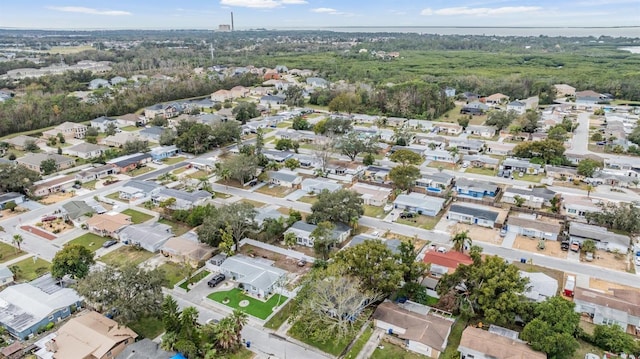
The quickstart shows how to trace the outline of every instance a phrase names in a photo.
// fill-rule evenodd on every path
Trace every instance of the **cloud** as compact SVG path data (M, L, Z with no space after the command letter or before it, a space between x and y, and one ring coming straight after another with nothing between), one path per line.
M308 4L307 0L221 0L220 3L222 5L251 8L266 9L281 7L283 5L293 5Z
M63 12L81 13L86 14L95 15L118 16L126 16L133 14L127 11L113 10L101 10L93 8L82 7L68 6L51 6L47 9Z
M477 8L465 7L458 7L444 8L435 10L428 8L422 10L421 15L429 16L430 15L453 16L465 15L472 16L490 16L511 14L536 12L542 9L541 7L533 6L516 6L514 7L505 7L491 8L481 7Z
M330 8L315 8L310 11L317 13L325 13L334 14L338 12L336 9Z

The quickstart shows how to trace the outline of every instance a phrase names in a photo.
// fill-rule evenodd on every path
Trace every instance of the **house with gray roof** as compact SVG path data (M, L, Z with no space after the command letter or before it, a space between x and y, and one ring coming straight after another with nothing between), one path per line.
M308 193L313 193L317 194L322 192L323 190L327 190L331 192L337 191L342 188L342 185L334 181L329 180L322 178L305 178L301 183L301 189Z
M485 138L491 138L495 136L497 132L497 128L493 126L475 125L468 125L465 130L470 135L479 136Z
M474 168L484 168L495 169L499 167L500 160L486 155L463 155L463 162Z
M329 86L329 82L326 80L322 78L314 77L308 77L306 80L306 84L314 88L326 88Z
M98 145L84 142L79 144L69 147L63 149L63 154L80 158L87 159L99 157L103 154L106 149L105 147Z
M17 150L24 151L27 146L31 143L35 144L38 140L38 138L32 137L30 136L20 135L15 137L6 139L2 141L8 144Z
M415 181L415 187L423 189L429 192L440 192L445 189L449 187L452 183L455 177L446 173L435 172L433 173L421 173L421 177Z
M263 150L263 155L269 160L281 163L292 157L293 157L294 153L289 151L267 150Z
M432 150L427 148L422 155L427 159L425 160L454 164L458 163L460 159L460 155L455 153L450 152L445 150L436 149Z
M399 248L402 242L398 239L395 238L391 239L383 239L366 234L361 234L353 237L349 243L348 243L347 247L352 247L363 243L366 241L380 241L385 244L390 251L395 254L399 254L400 252Z
M622 253L627 253L631 243L629 235L627 236L608 231L606 228L597 226L574 222L571 222L569 226L569 235L572 242L576 241L582 244L585 240L590 240L594 241L598 249L609 251L618 251Z
M443 198L431 196L415 192L408 194L401 194L397 196L394 202L394 208L406 211L415 212L419 214L434 217L443 209L444 203L447 201Z
M271 205L266 207L256 208L256 215L254 220L258 226L262 226L266 219L276 220L280 220L281 219L286 220L289 216L282 213L278 210L279 206L275 205Z
M109 81L105 79L98 78L90 81L88 86L89 90L94 90L105 87L110 87L110 83Z
M535 215L528 215L522 214L519 216L510 216L507 222L507 230L522 236L547 240L558 240L558 236L563 228L559 223L555 222L545 221L537 219Z
M99 166L83 170L75 174L76 179L81 182L84 183L104 178L118 173L118 169L115 165L111 164L107 164L105 165Z
M33 154L28 154L23 157L16 159L16 163L23 166L28 168L36 172L41 173L41 165L43 161L50 160L54 160L56 167L56 171L58 171L73 167L75 164L75 159L61 155L56 154L38 153L31 153Z
M143 139L150 141L159 142L161 136L165 129L163 127L155 126L149 126L151 127L146 127L138 132L138 135Z
M313 231L317 228L317 225L307 223L303 221L297 221L286 230L285 233L294 233L296 236L296 240L297 244L302 245L309 247L313 247L314 243L314 240L311 235ZM351 229L347 226L341 223L334 223L335 227L332 233L332 237L337 244L347 239L351 232Z
M39 328L50 323L54 323L71 315L71 306L80 307L83 300L74 289L61 287L57 284L57 280L53 279L49 273L31 282L18 284L5 288L0 294L0 324L13 336L22 340L37 332Z
M499 212L494 211L487 207L469 204L452 204L447 215L447 219L463 223L476 225L490 228L494 228L499 216Z
M519 198L524 201L521 206L538 209L544 206L551 206L551 200L558 195L556 192L545 188L531 188L511 187L504 190L501 202L512 204L517 204Z
M295 172L283 169L276 171L268 171L267 173L270 184L278 185L287 188L293 188L299 185L302 181L302 177Z
M137 180L131 180L120 188L119 194L119 198L127 200L139 199L152 196L158 192L162 187L156 183L152 182Z
M528 278L529 282L523 295L530 300L536 302L542 302L558 294L558 281L554 278L540 272L531 272L519 271L520 278Z
M148 223L135 224L128 226L119 232L119 239L124 243L141 246L140 247L152 253L159 251L162 246L173 236L172 227L166 224L156 222L152 223Z
M80 219L80 218L89 216L96 212L93 208L89 206L86 202L82 201L71 201L62 205L62 211L67 219L74 221Z
M7 203L12 202L18 205L24 202L25 198L25 195L21 193L13 192L10 192L6 193L0 194L0 209L4 209L6 207Z
M0 286L5 286L13 282L14 280L14 276L13 272L7 267L5 266L0 266Z
M633 334L637 337L640 332L640 297L637 293L637 289L612 289L607 292L603 292L595 290L576 287L573 300L575 304L574 310L578 313L588 315L596 325L611 325L615 324L621 327L625 332Z
M521 172L525 174L537 174L542 172L542 166L539 164L532 163L528 160L524 159L510 158L506 158L503 162L500 169L507 170L513 172Z
M212 198L212 194L209 192L201 190L190 192L162 187L162 188L151 196L152 202L157 205L171 198L175 198L175 202L168 207L175 210L179 209L186 210L204 204L207 200Z
M448 147L449 150L454 147L457 148L460 153L467 154L475 154L483 152L485 144L484 141L480 140L464 138L453 138L449 140Z
M475 198L494 197L498 194L499 188L497 184L490 182L478 180L474 180L465 178L458 178L455 182L455 189L458 195L467 196Z
M116 126L118 125L118 121L116 119L104 116L101 116L90 121L90 126L97 129L100 132L106 132L107 128L111 125Z
M252 258L242 255L235 255L226 259L220 266L221 270L226 276L231 278L241 284L242 288L259 297L266 298L284 285L286 280L286 271L273 266L273 261L260 258Z

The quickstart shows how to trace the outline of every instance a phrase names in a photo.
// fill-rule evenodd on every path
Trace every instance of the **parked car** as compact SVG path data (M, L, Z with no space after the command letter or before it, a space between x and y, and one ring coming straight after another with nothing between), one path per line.
M563 240L560 245L561 246L561 250L566 251L568 251L570 247L570 243L569 240Z
M640 256L636 256L635 259L635 264L639 266L640 266Z
M104 248L108 248L116 244L118 242L114 240L110 240L105 242L104 242L102 246Z
M570 247L571 251L576 252L578 252L580 248L580 243L578 242L572 242Z
M300 267L304 267L307 263L306 259L303 258L301 259L297 262L297 266Z
M589 262L593 261L594 257L593 253L592 252L589 252L585 253L585 260Z
M225 275L221 273L216 275L213 278L208 281L208 286L211 287L215 287L226 279Z
M499 232L500 237L505 237L507 234L507 228L503 227L502 229L501 227L500 234Z
M417 213L413 212L406 211L401 213L400 213L399 217L404 219L409 218L413 218L417 216Z
M393 210L393 206L392 204L388 204L384 206L383 211L386 213L391 212Z

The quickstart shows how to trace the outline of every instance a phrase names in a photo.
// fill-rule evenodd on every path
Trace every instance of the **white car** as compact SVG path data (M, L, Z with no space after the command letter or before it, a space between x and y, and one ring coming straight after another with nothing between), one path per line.
M639 266L640 266L640 256L636 256L635 259L635 264Z

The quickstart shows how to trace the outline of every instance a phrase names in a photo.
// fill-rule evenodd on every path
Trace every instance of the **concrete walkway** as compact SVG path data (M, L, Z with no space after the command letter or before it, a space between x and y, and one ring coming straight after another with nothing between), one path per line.
M1 264L3 265L1 266L9 267L14 264L29 258L33 257L33 254L29 253L26 254L21 256L5 262Z
M382 337L385 334L383 330L379 328L376 328L369 339L365 344L361 351L360 351L356 357L356 359L366 359L370 358L373 353L378 346Z
M309 262L312 262L316 259L303 253L283 248L254 240L252 239L246 238L240 241L240 246L247 244L277 253L293 258L298 259L304 259Z
M502 243L502 247L507 248L512 248L516 239L517 235L517 233L513 232L508 232L504 238Z

